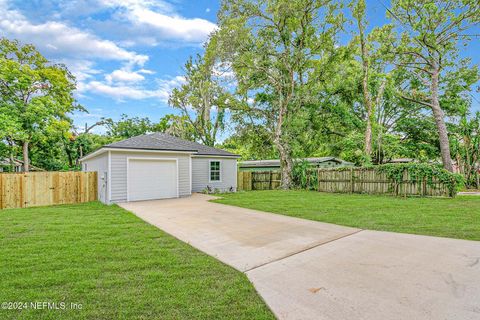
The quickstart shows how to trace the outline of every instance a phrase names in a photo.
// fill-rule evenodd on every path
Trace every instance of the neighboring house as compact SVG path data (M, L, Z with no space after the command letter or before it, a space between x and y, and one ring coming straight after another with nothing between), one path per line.
M271 171L280 170L280 160L277 160L261 160L243 161L239 163L239 171ZM322 168L332 168L339 167L354 166L354 164L335 157L321 157L317 158L313 158L297 159L293 161L300 161L304 160L310 163L311 167Z
M389 160L385 162L388 163L397 164L400 163L410 163L415 162L415 159L411 158L394 158Z
M21 172L23 167L23 163L16 159L13 159L13 164L12 161L10 159L2 158L0 158L0 172Z
M239 156L222 150L185 140L162 133L154 133L134 137L121 141L106 145L94 152L80 159L83 171L96 171L98 175L98 194L99 200L105 203L111 203L181 197L188 196L193 192L199 192L207 188L225 191L231 190L236 191L237 183L237 160Z
M15 158L13 159L13 163L10 159L4 158L0 158L0 172L22 172L24 164L23 161ZM31 165L29 167L30 172L31 171L44 171L44 169ZM13 168L12 165L13 164Z

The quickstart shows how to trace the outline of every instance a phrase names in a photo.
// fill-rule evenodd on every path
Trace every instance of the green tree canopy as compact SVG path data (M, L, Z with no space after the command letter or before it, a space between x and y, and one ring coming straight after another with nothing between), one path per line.
M318 70L331 62L334 55L337 35L343 24L343 18L339 11L339 3L335 1L317 0L294 0L290 1L268 0L255 1L243 0L224 0L219 15L220 24L219 39L221 56L233 69L237 83L236 93L241 104L235 110L237 121L249 122L253 126L262 126L269 132L268 137L279 153L282 172L282 188L289 188L292 183L292 148L297 130L294 117L307 117L307 107L315 104L313 89L319 80L317 76L323 75Z
M17 41L12 41L2 37L0 41L0 115L0 131L4 138L22 146L25 171L29 170L29 155L30 143L39 139L41 135L45 135L54 127L68 128L71 124L68 114L76 109L82 109L76 104L73 94L75 87L75 79L65 66L51 63L36 50L34 46L21 44Z
M387 54L392 54L397 67L407 70L404 83L398 87L399 95L404 99L430 109L436 126L444 169L453 171L447 127L445 121L445 112L456 113L462 109L462 94L469 90L479 79L478 67L470 65L470 60L460 58L459 53L460 45L468 42L470 38L467 32L471 27L480 23L480 3L476 0L393 0L389 14L400 30L399 39L385 38Z

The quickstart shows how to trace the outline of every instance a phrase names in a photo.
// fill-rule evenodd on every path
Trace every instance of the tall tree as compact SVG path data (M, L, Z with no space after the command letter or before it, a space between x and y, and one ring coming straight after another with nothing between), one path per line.
M10 170L13 171L14 165L14 160L17 149L13 140L12 139L20 129L19 127L19 123L13 119L9 117L9 114L1 112L0 115L0 158L8 158L10 162ZM0 97L0 110L2 110L2 100Z
M194 133L195 139L209 146L214 146L217 140L217 136L224 128L224 123L226 111L233 101L231 94L224 88L218 68L215 55L216 45L215 37L212 37L206 47L206 51L205 56L197 55L196 59L190 58L185 65L185 83L179 88L175 88L172 92L169 98L169 104L181 111L183 118L188 120Z
M269 131L270 139L275 146L280 157L282 176L281 188L290 188L292 184L292 143L295 139L294 133L290 130L295 116L309 104L314 104L311 90L318 80L315 76L322 73L314 71L328 61L335 50L337 32L343 24L343 19L338 13L339 6L337 2L324 0L293 0L289 1L271 0L224 0L219 14L222 51L227 52L225 57L232 67L238 83L236 92L244 103L236 111L237 115L251 120L251 124L262 125Z
M107 129L107 135L112 137L116 137L125 139L144 134L153 131L153 124L149 118L147 117L142 118L138 117L130 117L126 114L122 114L119 120L115 121L110 118L102 119L103 125L105 125Z
M162 117L158 123L154 124L153 131L158 132L162 132L187 140L191 141L195 141L195 136L194 129L191 125L187 117L179 115L171 114L167 114Z
M476 0L392 0L392 8L389 12L402 31L399 44L394 46L393 52L396 57L395 63L399 67L408 69L412 76L400 94L403 98L429 108L433 114L439 139L440 149L443 165L446 170L453 171L447 127L445 121L445 112L448 107L455 109L455 98L461 93L469 90L471 85L478 80L478 69L470 67L468 60L459 58L459 44L468 42L469 37L466 31L475 25L480 24L480 2Z
M366 121L364 139L364 154L367 162L371 162L373 133L373 124L375 120L375 109L381 102L385 88L386 82L386 78L382 79L380 84L378 87L376 97L373 97L371 90L372 85L371 76L372 71L374 70L378 72L383 70L385 62L376 60L375 53L372 53L374 43L375 33L382 32L389 32L389 26L372 31L370 37L366 33L366 28L368 25L366 13L366 4L365 0L356 0L351 3L353 16L356 21L358 32L358 36L359 54L362 66L362 89L363 97L366 113ZM376 62L376 70L371 66Z
M35 139L37 135L43 132L55 122L69 123L68 113L80 107L76 105L73 93L75 86L75 79L65 66L51 63L44 57L31 45L23 45L16 41L12 41L5 38L0 38L0 113L14 123L16 130L6 137L21 144L25 171L29 171L29 153L30 143Z

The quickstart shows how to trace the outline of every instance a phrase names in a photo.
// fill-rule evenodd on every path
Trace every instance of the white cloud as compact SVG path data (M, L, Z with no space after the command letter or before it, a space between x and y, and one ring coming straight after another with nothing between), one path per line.
M186 18L179 15L175 14L171 6L163 1L157 2L145 0L131 0L127 1L121 0L102 0L102 5L119 10L117 17L130 21L134 27L138 27L139 31L144 31L146 27L150 27L147 29L150 35L155 32L158 39L166 39L179 40L191 43L201 43L205 41L210 33L215 30L216 26L215 24L207 20L199 18ZM155 45L159 42L150 38L151 45Z
M6 0L0 0L0 35L16 39L24 43L33 43L40 52L52 61L65 64L77 79L77 97L91 98L90 94L112 98L118 101L151 99L166 103L173 88L180 86L185 80L182 76L154 78L155 72L144 67L149 57L132 50L137 45L159 45L166 39L176 43L192 45L204 42L209 33L217 27L214 23L198 18L185 18L176 14L174 8L164 1L144 0L105 0L71 1L64 5L59 5L59 11L51 12L47 11L39 13L43 8L41 0L37 5L39 12L38 16L26 6L22 8ZM108 18L104 20L95 20L94 13L103 14ZM87 24L89 29L82 28Z
M98 0L98 4L110 7L114 7L119 6L127 8L146 7L154 9L162 12L169 13L175 12L173 6L166 1L160 0Z
M139 54L123 49L111 41L102 39L88 32L68 25L62 22L51 21L35 24L31 22L17 10L11 9L5 1L0 1L0 29L1 33L12 38L18 39L23 42L32 43L44 54L52 56L71 57L87 59L93 58L100 59L123 61L133 64L143 65L148 60L148 56Z
M134 23L150 25L159 31L167 38L174 38L184 40L190 42L203 42L207 37L216 27L216 25L206 20L197 18L191 19L187 19L177 16L169 16L143 8L136 8L130 12L129 17Z
M85 85L85 90L98 94L111 97L117 100L132 99L139 100L153 97L155 96L154 92L140 88L124 85L111 85L98 81L91 81Z
M142 81L146 78L138 72L120 69L114 71L106 76L105 78L108 84L109 83L117 82L124 83L128 82L130 83L134 83Z
M137 86L131 84L117 83L112 84L112 83L96 81L90 81L89 83L85 84L83 90L110 97L118 101L123 101L127 99L139 100L150 99L154 98L166 103L173 88L180 86L186 80L181 76L168 79L157 79L157 88L153 89L149 89Z
M155 71L146 69L141 69L137 72L150 75L155 74Z
M186 80L185 77L181 76L177 76L169 79L157 79L157 83L159 92L161 92L160 98L164 103L168 102L168 99L170 94L174 88L177 88L184 84Z
M90 79L94 76L102 73L102 71L94 67L95 63L93 61L80 59L60 59L58 62L65 64L68 68L70 72L72 72L75 76L77 81L81 82Z

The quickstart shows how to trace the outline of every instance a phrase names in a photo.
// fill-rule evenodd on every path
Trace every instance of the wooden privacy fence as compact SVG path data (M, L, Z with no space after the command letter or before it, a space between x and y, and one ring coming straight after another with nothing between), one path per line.
M341 169L318 169L318 174L316 178L318 179L318 185L313 188L319 192L342 193L388 194L398 196L451 196L447 186L434 177L430 182L425 179L419 181L410 176L408 172L404 170L402 181L398 182L388 178L386 173L373 169L357 168ZM255 190L271 190L276 189L280 186L281 180L281 173L277 171L238 171L237 189L246 191ZM310 178L314 179L315 172L312 170ZM316 184L315 180L311 181Z
M246 191L255 190L271 190L276 189L280 186L281 180L281 173L277 171L238 171L237 184L237 189Z
M97 200L97 172L30 172L28 173L4 173L0 174L0 209L9 208L19 208L50 205L79 203Z
M407 171L404 171L402 181L396 182L388 178L386 173L374 169L354 168L346 170L334 170L322 169L318 170L318 191L323 192L346 193L388 194L398 196L450 196L449 188L434 177L430 182L425 179L420 181L413 179Z

